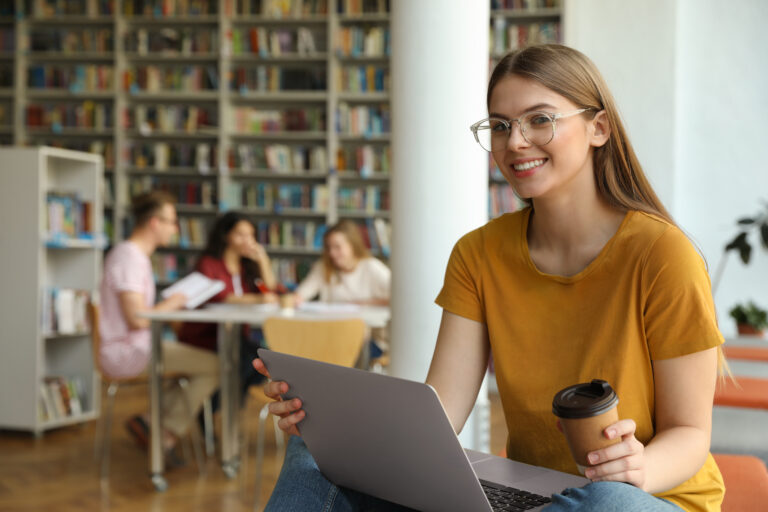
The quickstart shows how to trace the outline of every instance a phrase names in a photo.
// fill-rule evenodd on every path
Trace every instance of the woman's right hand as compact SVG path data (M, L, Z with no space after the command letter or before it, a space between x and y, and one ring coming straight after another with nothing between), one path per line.
M268 405L270 413L280 417L278 424L279 428L289 434L299 436L300 434L296 425L305 418L305 413L301 408L301 399L295 398L286 401L282 399L282 395L288 392L288 384L282 381L272 381L270 380L265 387L265 395L274 401ZM253 360L252 364L257 371L269 379L271 378L262 360L258 358Z

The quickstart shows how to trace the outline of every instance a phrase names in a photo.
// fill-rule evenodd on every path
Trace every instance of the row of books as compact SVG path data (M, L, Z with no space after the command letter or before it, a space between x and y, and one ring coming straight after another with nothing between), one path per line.
M39 390L38 413L40 421L52 421L74 416L78 416L88 409L84 384L80 377L47 376L40 384Z
M13 52L15 49L15 32L13 28L4 28L0 30L0 52Z
M301 209L324 213L328 210L328 200L329 196L328 187L323 184L312 185L306 184L278 184L261 182L257 183L247 183L233 182L228 184L226 192L225 201L229 208L257 208L279 213L284 209Z
M236 13L240 15L256 16L260 16L272 18L300 18L306 16L324 15L328 13L327 0L236 0Z
M272 248L314 250L318 251L322 250L322 241L326 228L325 224L313 221L291 220L261 220L256 223L256 238L259 243L265 246L268 250Z
M338 33L336 50L341 56L350 57L366 56L367 57L382 57L391 55L390 32L388 27L373 26L365 27L350 26L350 27L341 27Z
M390 4L389 0L337 0L337 11L341 14L386 13L390 12Z
M217 66L186 65L171 64L167 65L149 65L137 66L124 72L123 85L126 90L133 93L142 92L162 92L166 91L181 92L194 92L217 89L219 83Z
M214 129L218 126L218 119L217 108L213 106L197 106L180 104L158 105L137 104L131 108L126 109L124 115L124 126L138 130L143 135L149 135L155 132L168 133L179 132L194 133L201 129L209 128Z
M151 258L153 273L156 282L163 283L173 282L193 271L198 256L181 253L163 252L155 252ZM190 219L182 219L187 221Z
M181 247L197 247L201 248L206 245L209 227L209 219L198 217L185 217L179 218L179 230L175 239L172 243L174 243Z
M90 322L88 316L88 306L91 300L91 292L83 290L53 287L48 287L43 291L41 308L42 318L42 331L45 336L78 334L90 332Z
M114 205L115 199L115 183L113 174L105 174L102 183L101 195L103 204L106 208Z
M218 146L207 143L167 142L149 142L133 140L128 142L125 151L125 156L128 162L133 168L146 169L150 168L159 171L164 171L171 167L179 167L194 168L204 173L217 168L218 156Z
M367 218L364 223L357 223L361 232L362 238L367 248L375 255L381 255L389 259L391 253L391 248L390 244L391 236L391 225L382 218L374 218L376 219Z
M84 200L75 192L65 192L49 191L46 198L46 231L51 238L80 238L92 234L93 220L92 202Z
M489 187L489 217L494 218L504 213L517 211L520 207L521 203L515 194L511 186L507 184L491 184Z
M134 52L140 55L154 54L158 53L168 55L190 55L212 53L218 52L218 30L214 28L186 28L178 29L166 27L157 29L139 28L125 36L125 51Z
M363 177L368 177L375 173L382 174L390 174L391 146L381 146L363 145L355 147L342 147L337 150L336 168L339 170L355 170Z
M533 10L545 8L555 8L560 7L560 0L491 0L491 10L509 9L526 10Z
M50 129L55 132L60 131L62 127L71 128L81 128L99 130L110 129L114 126L113 119L113 109L111 105L92 101L85 101L78 103L62 103L28 104L25 110L26 116L26 126L31 127L42 127Z
M343 134L369 136L373 136L382 135L390 133L391 127L391 116L389 104L371 105L372 106L361 105L351 106L345 102L340 102L337 111L337 132Z
M232 51L234 55L257 55L263 58L280 56L286 54L310 55L319 51L324 51L326 36L324 30L320 30L316 33L307 27L298 27L294 29L269 29L265 27L252 27L248 29L233 29L232 34ZM320 42L316 45L316 38Z
M31 0L32 11L36 17L40 17L47 18L72 15L86 16L103 15L111 15L115 13L114 4L115 0Z
M32 52L60 52L64 53L83 52L112 52L114 48L113 33L112 28L36 28L31 31L29 37L29 47Z
M281 110L267 110L251 107L236 107L233 112L231 129L236 133L245 134L256 134L273 132L322 131L326 130L326 117L324 108L293 108Z
M208 207L212 207L217 204L216 197L216 189L215 184L210 181L202 181L192 182L172 180L172 181L163 179L156 176L142 176L140 177L133 177L129 182L129 192L131 197L153 190L163 190L175 197L179 205L194 205Z
M15 0L0 0L0 16L4 16L8 17L10 16L14 16L16 11L16 4Z
M126 16L150 16L154 17L214 15L218 13L218 0L123 0L123 11Z
M73 92L83 92L110 91L114 84L114 68L110 65L85 65L81 64L71 65L46 64L29 66L27 84L30 89L67 89Z
M349 92L380 92L390 90L390 72L388 66L366 65L368 66L345 66L337 68L337 81L342 91Z
M547 43L558 43L561 39L561 30L559 22L552 22L521 24L507 24L506 18L496 17L493 22L490 38L491 38L491 50L493 54L500 54L509 51L517 50L526 46Z
M231 82L231 89L244 94L253 91L268 91L272 92L296 90L311 91L325 91L327 87L327 74L324 66L304 68L297 68L274 65L260 65L256 66L239 66L234 69Z
M327 168L327 154L325 146L315 146L272 144L265 145L251 144L239 144L229 153L229 166L245 172L257 170L268 170L275 173L292 174L305 172L311 170L323 170Z
M389 210L390 202L389 188L373 185L367 185L365 186L341 186L338 190L338 208L340 212L349 211L354 212L363 211L369 214L374 214L378 212Z

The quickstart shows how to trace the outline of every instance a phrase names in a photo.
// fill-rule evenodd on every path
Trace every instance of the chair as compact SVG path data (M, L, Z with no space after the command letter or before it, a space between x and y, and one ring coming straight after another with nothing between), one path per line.
M93 347L93 354L95 366L103 382L108 383L106 413L100 415L95 438L95 459L101 459L100 470L100 477L103 483L108 479L110 460L110 446L109 439L115 398L120 386L131 386L147 384L149 379L145 376L141 376L126 378L119 378L111 377L102 370L99 357L100 339L99 323L100 317L100 307L92 302L88 307L91 326L91 332ZM197 430L193 427L194 436L193 449L199 473L204 473L205 468ZM163 375L163 379L173 381L183 389L186 398L186 393L188 381L185 374L167 373ZM192 410L188 400L186 402L187 408L191 417Z
M722 512L755 512L764 510L768 501L768 471L764 462L757 457L746 455L714 454L714 458L723 476L726 489L725 497L722 506Z
M263 325L264 336L267 346L272 350L297 356L347 367L353 367L359 358L365 342L366 326L362 319L327 320L308 320L274 317L266 320ZM257 445L256 472L256 488L255 511L259 504L264 449L266 421L269 414L268 404L263 406L260 412ZM283 447L283 438L277 424L277 417L274 417L276 442L280 452Z

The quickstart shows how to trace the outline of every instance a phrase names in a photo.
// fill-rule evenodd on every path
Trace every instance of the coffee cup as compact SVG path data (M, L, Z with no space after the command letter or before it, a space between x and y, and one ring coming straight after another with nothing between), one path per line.
M573 385L563 389L554 395L552 407L553 413L558 417L571 452L580 472L584 474L585 469L590 465L586 457L589 453L620 442L620 438L614 439L605 438L604 432L605 428L617 422L618 418L617 404L619 400L615 392L607 381L595 379L590 382Z
M294 295L290 293L279 296L279 300L280 308L284 310L292 310L295 308L296 302Z

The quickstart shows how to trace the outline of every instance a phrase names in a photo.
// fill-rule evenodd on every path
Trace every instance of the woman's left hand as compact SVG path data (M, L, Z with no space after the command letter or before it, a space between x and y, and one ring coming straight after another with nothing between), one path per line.
M635 438L636 423L632 419L624 419L607 427L602 433L609 439L621 438L621 442L612 445L589 453L587 458L592 466L586 469L585 476L593 481L615 481L629 483L643 490L646 478L645 456L644 452L645 448L643 444Z
M263 246L254 240L252 240L248 247L247 257L253 260L258 263L268 261L268 256L266 251Z

